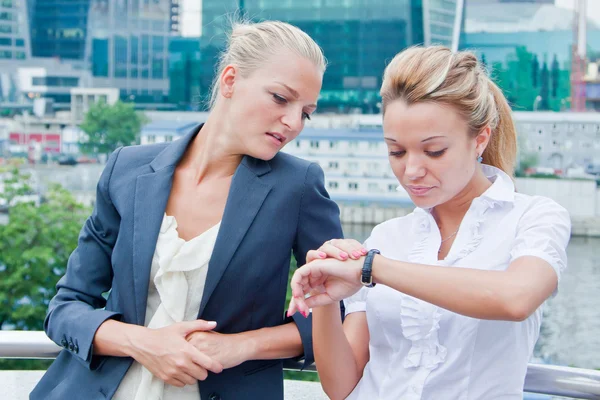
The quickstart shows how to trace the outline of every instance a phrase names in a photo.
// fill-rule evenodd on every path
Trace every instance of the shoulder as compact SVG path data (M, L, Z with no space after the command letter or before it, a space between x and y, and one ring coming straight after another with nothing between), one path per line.
M269 161L270 166L277 172L282 173L293 173L297 174L302 172L307 173L311 166L311 165L318 166L318 164L283 152L279 152L274 158Z
M521 221L538 221L542 220L546 222L567 223L570 225L570 215L566 209L555 201L549 198L542 196L532 196L519 193L515 193L515 207L521 211Z
M125 165L131 167L146 165L150 164L155 157L167 147L170 145L169 141L164 143L127 146L120 149L115 167Z

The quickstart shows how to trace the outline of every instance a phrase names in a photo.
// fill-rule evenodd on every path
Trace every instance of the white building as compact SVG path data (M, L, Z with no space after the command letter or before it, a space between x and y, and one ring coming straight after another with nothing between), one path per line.
M408 194L402 189L397 190L398 183L390 168L383 136L381 115L315 115L297 139L287 145L283 151L319 164L325 172L327 190L333 199L342 203L389 205L411 204ZM600 113L513 112L519 138L521 155L536 154L539 166L562 170L572 167L585 167L591 164L600 164ZM175 140L185 134L197 124L205 120L207 114L198 114L196 119L163 120L158 113L153 113L153 122L142 129L141 144Z
M109 105L115 104L119 99L119 89L115 88L81 88L74 88L70 90L71 102L71 114L73 121L82 121L85 115L91 106L97 102L101 101Z

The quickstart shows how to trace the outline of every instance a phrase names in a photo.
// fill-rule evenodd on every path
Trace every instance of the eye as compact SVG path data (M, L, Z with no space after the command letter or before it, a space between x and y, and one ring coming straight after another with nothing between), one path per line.
M276 103L281 104L285 104L287 103L287 99L286 99L282 96L276 93L272 93L273 99Z
M428 151L425 153L431 157L435 158L440 157L445 153L447 149L442 149L444 150L434 151Z
M305 112L303 112L302 115L302 119L304 120L306 119L311 120L311 118L309 114Z
M402 150L400 151L393 151L389 152L389 155L393 157L401 157L407 152Z

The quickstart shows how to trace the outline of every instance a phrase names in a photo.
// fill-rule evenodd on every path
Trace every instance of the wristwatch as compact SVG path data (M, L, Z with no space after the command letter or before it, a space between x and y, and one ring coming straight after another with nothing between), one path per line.
M376 254L380 254L380 251L376 249L370 249L367 254L363 266L361 276L361 284L366 287L371 288L377 284L373 282L372 277L372 266L374 257Z

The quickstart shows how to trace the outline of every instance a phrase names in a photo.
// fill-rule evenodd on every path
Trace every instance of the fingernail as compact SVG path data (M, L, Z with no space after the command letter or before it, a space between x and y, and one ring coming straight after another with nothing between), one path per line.
M368 253L368 250L364 249L361 249L362 254L365 255Z
M352 254L355 258L359 258L361 255L362 254L357 251L353 251Z
M306 311L302 311L302 315L306 318L308 317L308 313Z
M289 319L290 315L289 311L286 311L286 317L288 317Z
M319 252L318 254L320 258L325 258L328 256L323 252Z
M348 254L344 252L342 252L339 254L342 259L344 259L348 258Z

